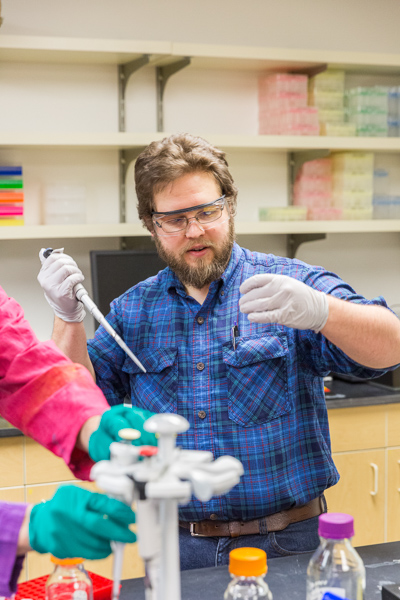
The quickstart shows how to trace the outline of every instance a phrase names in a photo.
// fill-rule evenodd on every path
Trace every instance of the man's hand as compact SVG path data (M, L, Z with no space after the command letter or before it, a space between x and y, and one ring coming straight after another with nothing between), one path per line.
M140 438L131 442L135 445L157 445L157 440L154 434L147 432L143 429L144 422L155 413L136 407L126 407L122 405L117 405L108 410L102 415L100 423L96 431L92 433L89 439L88 449L90 457L96 462L110 459L110 453L109 447L112 442L121 441L118 433L121 429L130 428L138 430L141 434Z
M135 515L131 508L119 501L97 493L93 493L75 486L64 486L59 488L52 499L44 503L34 505L31 511L29 523L29 540L31 548L40 553L45 553L49 552L60 559L78 557L89 559L101 559L107 557L111 552L110 540L126 543L134 543L137 537L129 528L129 524L135 523Z
M240 287L240 291L243 295L239 302L241 312L247 314L250 321L257 323L275 323L298 329L309 329L319 332L325 325L328 319L329 309L326 294L315 289L291 277L277 274L258 274L246 280Z
M82 303L77 300L74 291L75 285L83 282L84 276L74 260L68 255L64 253L63 248L54 250L47 259L43 258L42 254L43 248L39 254L42 264L41 270L38 275L38 280L44 291L45 297L57 317L67 322L81 322L84 318L86 314Z

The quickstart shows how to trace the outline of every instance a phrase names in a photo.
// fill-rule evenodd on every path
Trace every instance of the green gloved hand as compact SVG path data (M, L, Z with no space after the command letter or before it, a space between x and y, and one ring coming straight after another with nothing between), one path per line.
M136 535L128 529L128 525L135 522L135 514L130 507L119 501L98 493L93 493L73 485L60 487L51 500L33 506L30 516L29 527L29 543L34 550L40 553L50 553L60 559L78 557L88 559L101 559L107 557L111 552L110 540L128 543L136 542Z
M106 411L102 416L98 429L92 433L89 439L88 449L90 457L96 462L110 459L110 453L109 447L112 442L121 441L118 431L125 428L132 428L140 431L141 437L131 443L135 445L157 445L157 440L154 434L147 432L143 429L143 425L146 420L151 417L154 413L137 407L127 407L123 405L117 405Z

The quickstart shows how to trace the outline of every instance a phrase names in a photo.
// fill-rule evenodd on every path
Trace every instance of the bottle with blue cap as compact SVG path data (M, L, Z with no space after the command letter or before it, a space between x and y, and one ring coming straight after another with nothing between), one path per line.
M349 600L363 600L365 588L365 568L361 558L352 545L352 538L354 534L354 521L353 516L342 513L326 513L319 516L319 527L320 545L310 560L307 572L307 600L330 600L337 597Z

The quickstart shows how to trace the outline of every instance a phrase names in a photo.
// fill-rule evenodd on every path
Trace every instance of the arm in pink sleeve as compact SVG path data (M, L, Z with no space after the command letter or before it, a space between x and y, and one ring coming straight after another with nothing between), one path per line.
M63 355L53 342L39 342L29 324L24 318L22 308L0 288L0 414L16 427L64 460L76 477L87 479L93 462L86 453L75 448L76 440L83 425L89 417L102 414L109 406L104 396L85 367L73 363Z

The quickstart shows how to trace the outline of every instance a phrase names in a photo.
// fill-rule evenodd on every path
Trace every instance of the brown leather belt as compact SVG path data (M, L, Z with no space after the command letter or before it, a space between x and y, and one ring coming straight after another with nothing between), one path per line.
M237 537L242 535L265 534L269 532L280 531L286 528L289 524L299 522L319 515L326 511L325 498L321 496L304 505L295 507L258 519L247 521L229 521L207 520L196 522L179 522L180 527L190 530L191 535L195 537Z

